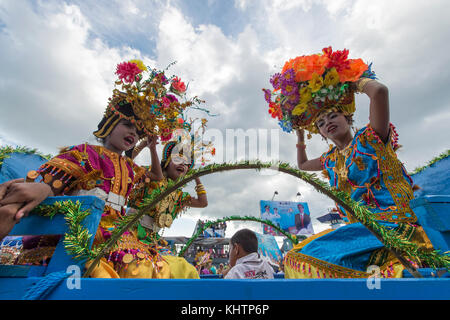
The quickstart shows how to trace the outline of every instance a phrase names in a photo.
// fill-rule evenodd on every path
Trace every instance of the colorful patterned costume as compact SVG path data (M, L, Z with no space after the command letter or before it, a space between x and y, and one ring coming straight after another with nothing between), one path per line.
M397 158L395 151L398 147L397 142L397 135L392 124L390 139L384 144L369 125L356 132L352 141L344 150L338 150L335 146L321 156L321 160L324 170L324 174L329 180L331 186L339 190L346 191L356 201L363 200L380 223L389 228L394 228L398 236L410 241L421 244L428 249L432 249L432 245L423 231L422 227L415 225L417 219L409 206L409 202L413 197L413 183L402 164ZM382 277L401 277L403 267L388 250L384 248L383 244L362 225L347 215L343 209L339 207L340 212L348 224L336 230L327 230L313 236L298 244L285 257L286 278L298 278L347 277L357 278L368 277L367 267L371 265L379 265Z
M60 154L43 165L38 171L44 182L53 185L65 185L64 194L73 195L93 195L105 200L105 208L94 241L94 246L103 243L109 239L117 221L126 214L125 207L127 203L127 199L134 187L145 182L150 183L146 175L146 169L135 164L130 158L121 156L103 147L84 144L63 149ZM101 259L100 265L91 273L91 277L104 278L164 278L190 276L189 272L182 273L178 270L188 270L189 265L195 272L195 268L184 261L182 266L175 265L181 262L175 259L162 257L159 253L162 249L163 242L151 241L141 242L138 237L136 229L125 232L116 244L105 257Z

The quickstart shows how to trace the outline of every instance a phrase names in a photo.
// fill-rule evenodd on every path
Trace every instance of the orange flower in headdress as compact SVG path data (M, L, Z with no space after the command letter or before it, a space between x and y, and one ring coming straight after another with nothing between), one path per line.
M341 82L354 82L358 80L361 76L368 68L367 64L364 63L362 59L349 59L349 67L338 72L339 73L339 77Z
M317 73L319 75L323 74L330 58L326 57L328 56L315 54L313 55L296 57L295 59L291 59L285 63L282 71L283 73L287 70L291 68L295 71L295 81L300 82L307 81L312 79L313 73Z

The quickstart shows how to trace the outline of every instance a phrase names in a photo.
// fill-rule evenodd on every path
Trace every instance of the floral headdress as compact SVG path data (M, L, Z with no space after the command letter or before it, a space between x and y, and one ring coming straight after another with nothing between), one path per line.
M175 129L183 127L183 112L195 103L204 103L196 97L189 101L180 102L178 98L185 98L185 94L187 89L186 85L176 76L166 77L165 72L155 69L149 70L141 60L131 60L117 64L116 73L119 79L114 83L121 86L121 90L115 88L107 106L103 119L94 135L100 138L105 138L121 119L126 119L133 123L138 130L140 139L147 135L155 135L160 136L162 142L170 139L172 133ZM144 80L144 73L149 74Z
M184 121L184 130L175 130L171 140L165 143L162 156L162 167L166 168L172 158L172 155L175 147L178 147L178 156L188 158L185 152L190 152L190 161L189 170L197 163L204 165L211 160L208 158L215 155L215 149L211 141L205 142L203 139L203 134L205 133L207 120L202 118L200 124L194 131L194 126L199 119Z
M269 107L269 113L274 118L278 118L280 127L286 132L290 132L294 129L306 129L309 133L307 137L311 137L310 133L319 133L315 123L319 115L325 111L338 110L347 115L355 113L355 105L354 90L350 84L357 81L362 77L376 79L375 74L371 69L371 65L366 64L360 59L348 59L349 50L337 51L333 52L331 47L322 49L322 53L305 56L300 56L290 60L285 63L281 72L273 75L270 80L274 90L262 89Z

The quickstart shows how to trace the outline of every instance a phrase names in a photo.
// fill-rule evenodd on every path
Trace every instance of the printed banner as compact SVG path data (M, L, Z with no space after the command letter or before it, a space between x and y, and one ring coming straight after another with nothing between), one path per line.
M270 201L260 200L261 218L268 220L277 225L283 230L295 235L304 235L308 236L314 234L314 232L309 210L308 204L305 202L277 201ZM264 225L262 233L277 236L282 235L270 226Z
M269 259L274 264L278 265L280 261L283 257L283 255L280 249L276 240L273 235L255 233L258 239L258 252L260 255L265 257Z

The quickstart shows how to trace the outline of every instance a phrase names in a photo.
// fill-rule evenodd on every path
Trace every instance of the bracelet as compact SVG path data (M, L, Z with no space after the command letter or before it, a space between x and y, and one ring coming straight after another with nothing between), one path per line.
M373 81L373 79L367 78L363 78L361 79L357 82L356 89L357 87L357 92L363 92L363 90L366 84L369 82Z
M203 184L198 184L197 186L196 184L195 190L201 189L205 189L204 188Z
M197 191L197 195L204 194L206 194L206 191L204 190L200 190L202 191Z
M306 145L303 141L302 143L298 143L297 142L296 147L302 149L306 149Z

